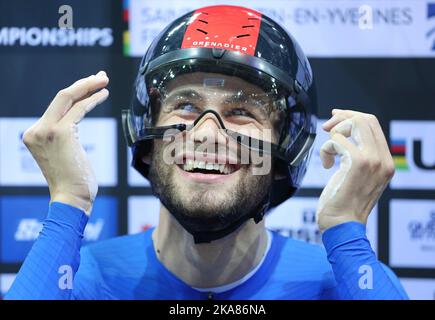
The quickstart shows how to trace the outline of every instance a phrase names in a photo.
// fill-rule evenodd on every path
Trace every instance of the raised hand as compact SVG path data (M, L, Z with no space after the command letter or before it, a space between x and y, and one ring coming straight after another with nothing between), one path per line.
M105 72L101 71L97 74L79 80L70 86L60 91L53 100L41 118L24 133L23 138L25 144L38 164L49 186L51 202L56 201L68 204L83 210L89 215L91 211L98 189L95 175L85 152L79 141L78 124L88 112L107 98L109 93L104 87L108 84L109 80Z
M340 167L333 175L321 194L317 210L317 220L320 230L323 231L338 224L351 221L356 221L365 224L371 211L394 174L394 163L385 138L378 120L374 115L348 110L333 109L331 118L323 124L323 129L330 133L330 139L321 146L320 154L323 166L328 169L333 166L336 155L340 155Z

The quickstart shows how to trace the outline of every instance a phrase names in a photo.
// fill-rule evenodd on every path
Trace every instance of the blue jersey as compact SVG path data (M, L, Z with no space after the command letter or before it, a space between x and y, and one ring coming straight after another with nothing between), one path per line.
M65 204L51 203L49 212L40 235L33 246L5 299L210 299L338 299L404 299L408 298L394 273L387 267L378 261L365 235L365 226L356 222L343 223L327 230L323 235L324 247L284 237L273 232L271 246L260 267L248 280L233 288L219 293L211 293L199 291L191 287L178 278L161 264L154 251L150 230L139 234L114 238L81 248L84 228L89 218L80 210Z

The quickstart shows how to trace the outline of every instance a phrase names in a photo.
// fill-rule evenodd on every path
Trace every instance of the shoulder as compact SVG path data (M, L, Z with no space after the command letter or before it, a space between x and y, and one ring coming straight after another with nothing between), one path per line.
M328 262L325 249L321 245L313 244L283 236L276 232L272 232L273 236L272 245L265 263L264 269L265 285L268 290L262 290L270 299L270 294L281 299L319 299L326 288L334 287L335 283L331 266Z
M282 235L277 232L272 231L273 241L279 243L278 245L280 246L283 254L289 255L295 258L299 257L304 260L311 259L327 261L326 256L326 252L323 246L319 244L315 244L300 240L295 239L288 237Z
M74 280L74 289L76 297L80 299L114 299L123 298L130 299L135 298L131 295L134 291L132 288L138 284L143 273L150 261L149 256L153 249L151 236L152 230L147 231L133 235L128 235L97 242L83 247L80 252L80 265Z
M272 232L275 246L279 252L277 260L277 268L288 274L290 269L294 274L307 275L308 278L313 277L329 277L332 273L331 266L328 261L326 251L322 245L309 243L304 241L298 240L283 236L276 232Z
M113 238L97 242L83 247L81 251L82 259L90 258L97 263L108 262L112 264L116 261L122 260L127 261L144 258L149 251L146 249L152 248L152 237L151 239L152 229L133 235L127 235Z

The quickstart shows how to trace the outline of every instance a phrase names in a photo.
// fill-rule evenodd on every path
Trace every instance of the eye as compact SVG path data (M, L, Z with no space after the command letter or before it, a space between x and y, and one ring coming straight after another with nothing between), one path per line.
M250 118L256 120L256 117L250 112L244 109L240 108L236 108L229 110L226 112L226 116L232 116L239 117Z
M187 102L183 103L181 103L175 106L174 109L174 110L178 110L183 112L184 113L200 113L200 112L199 108L198 108L192 104Z

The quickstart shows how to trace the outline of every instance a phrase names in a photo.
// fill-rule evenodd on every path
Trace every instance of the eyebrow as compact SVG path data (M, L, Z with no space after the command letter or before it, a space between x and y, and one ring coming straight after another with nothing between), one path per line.
M165 100L166 101L167 100L171 101L172 100L176 97L180 97L199 100L203 100L204 99L202 95L198 92L196 90L190 89L181 89L179 90L175 90L168 94Z
M248 106L256 110L259 109L264 114L268 113L267 112L267 111L262 108L257 108L257 106L253 104L249 104L249 102L252 102L256 100L251 97L244 92L242 91L238 91L226 99L225 98L225 103L232 103L248 101Z
M233 94L229 97L225 99L225 102L229 103L236 102L241 102L245 101L249 99L249 97L246 93L242 91L239 91Z
M190 99L198 101L202 101L206 99L201 94L201 93L193 89L188 89L183 89L175 90L169 93L164 101L171 103L175 98L180 97L186 99ZM248 102L248 106L255 110L259 110L263 115L267 115L267 110L264 110L264 108L258 108L258 106L253 103L251 105L249 102L256 101L251 96L247 94L243 91L237 91L232 94L223 101L223 103L234 103L248 101Z

